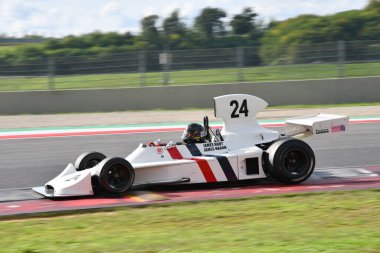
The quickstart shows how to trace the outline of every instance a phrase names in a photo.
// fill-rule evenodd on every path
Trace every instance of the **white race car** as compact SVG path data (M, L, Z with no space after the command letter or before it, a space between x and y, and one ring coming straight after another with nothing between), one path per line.
M108 159L104 154L97 152L91 152L80 155L74 164L69 164L63 172L43 186L32 188L37 192L47 197L61 197L91 195L103 192L122 194L129 191L132 186L156 184L184 184L205 183L254 179L270 177L286 184L296 184L304 181L312 174L315 164L314 152L309 145L300 139L311 135L315 135L344 132L348 126L348 116L325 114L294 118L286 120L284 134L261 127L256 120L256 114L268 105L265 101L255 96L242 94L232 94L214 98L215 117L223 119L222 130L217 129L213 131L209 126L207 116L204 120L204 132L196 142L162 144L158 141L148 144L141 144L129 155L125 158L114 157Z

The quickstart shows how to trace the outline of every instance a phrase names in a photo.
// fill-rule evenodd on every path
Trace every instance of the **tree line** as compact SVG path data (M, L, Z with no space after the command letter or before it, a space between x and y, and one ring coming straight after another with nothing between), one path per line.
M230 22L226 23L222 21L228 15L223 9L209 7L202 9L200 13L195 19L192 26L188 26L181 20L179 11L175 10L158 25L159 16L153 15L145 17L140 21L141 33L136 35L127 32L123 34L112 32L105 33L97 31L79 36L70 35L62 38L48 38L43 43L25 45L13 51L0 51L0 63L15 64L31 60L46 59L47 57L98 56L115 53L138 51L171 50L215 48L248 47L257 47L257 56L260 63L270 64L277 63L279 59L283 59L287 62L292 63L300 47L316 43L335 42L341 40L375 40L380 39L380 2L376 0L370 0L364 9L347 11L325 16L311 15L303 15L283 21L273 21L265 25L258 19L258 14L251 8L244 8L240 13L233 16Z

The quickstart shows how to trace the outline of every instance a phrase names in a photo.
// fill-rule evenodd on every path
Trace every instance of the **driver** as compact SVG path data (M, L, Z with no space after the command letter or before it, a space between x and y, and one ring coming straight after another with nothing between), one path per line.
M190 123L184 131L182 137L181 137L184 143L188 144L193 143L203 143L205 142L205 138L207 134L204 127L202 125L195 123Z

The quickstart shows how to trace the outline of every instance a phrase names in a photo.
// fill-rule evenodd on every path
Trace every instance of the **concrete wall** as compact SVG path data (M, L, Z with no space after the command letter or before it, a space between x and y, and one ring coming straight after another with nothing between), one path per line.
M170 109L193 108L211 108L213 104L212 98L216 96L234 93L245 93L254 95L262 98L272 105L311 104L345 103L366 102L380 102L380 77L368 77L366 78L357 78L275 82L207 85L151 87L112 89L74 90L48 91L6 92L0 92L0 114L38 114L72 112L99 112L129 110L148 110L157 108Z

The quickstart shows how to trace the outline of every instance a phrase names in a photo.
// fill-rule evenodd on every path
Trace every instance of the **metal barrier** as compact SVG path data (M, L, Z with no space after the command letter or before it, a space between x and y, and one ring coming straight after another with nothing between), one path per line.
M0 92L0 114L35 114L81 112L103 112L133 110L150 110L159 108L167 109L202 108L213 108L213 97L227 94L240 93L252 94L262 98L272 105L309 104L327 104L373 102L379 102L380 86L380 77L372 77L370 78L352 78L317 80L252 83L241 83L179 86L144 87L134 88L106 89L61 90L53 91Z
M308 45L298 45L293 49L292 53L285 57L278 57L273 61L265 63L259 47L218 48L210 49L149 51L143 52L130 52L111 54L105 54L85 55L69 57L52 57L14 64L9 64L0 60L0 90L6 91L19 90L50 90L98 88L160 86L198 84L255 82L285 80L299 80L310 79L364 76L375 76L380 75L380 41L340 41L335 43L327 43Z

